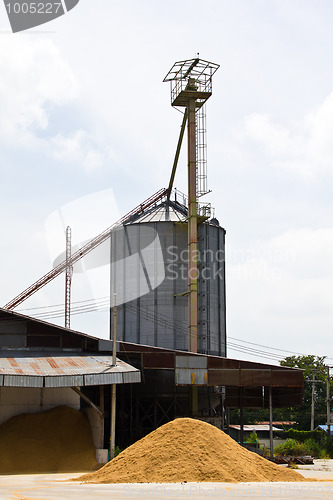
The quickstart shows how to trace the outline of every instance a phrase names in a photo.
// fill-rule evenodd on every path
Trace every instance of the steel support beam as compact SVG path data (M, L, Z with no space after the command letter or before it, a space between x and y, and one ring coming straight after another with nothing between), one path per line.
M179 158L181 148L184 134L187 120L188 113L186 108L182 122L180 134L178 142L175 156L171 175L169 185L167 191L167 199L169 200L170 198L173 185Z
M196 106L196 100L193 98L188 101L187 112L188 110L188 248L189 252L188 263L188 287L189 291L188 298L188 312L189 334L189 352L197 352L197 263L197 204L196 181L197 174L196 169L196 118L195 114Z
M167 196L167 189L163 188L142 203L111 226L71 255L69 262L65 260L34 283L5 305L4 308L10 310L15 308L63 272L69 264L72 265L109 238L112 230L121 225L129 221L133 215L141 213L148 208L162 199L162 198Z
M89 397L84 394L81 390L76 387L71 387L73 391L77 393L80 397L82 399L88 403L89 405L90 406L98 412L98 414L104 418L104 414L103 413L89 398Z

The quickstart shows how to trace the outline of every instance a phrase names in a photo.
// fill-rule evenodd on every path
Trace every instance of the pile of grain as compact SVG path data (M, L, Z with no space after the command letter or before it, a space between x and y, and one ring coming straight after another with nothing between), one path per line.
M95 449L92 438L90 426L83 414L76 410L65 406L61 406L45 412L37 414L26 414L13 417L0 426L0 473L30 473L59 472L92 471L96 465Z
M149 483L172 482L208 482L291 481L306 481L299 473L274 464L237 444L234 440L216 427L198 420L187 418L181 418L170 422L159 428L125 450L114 459L96 472L79 477L77 480L93 483Z

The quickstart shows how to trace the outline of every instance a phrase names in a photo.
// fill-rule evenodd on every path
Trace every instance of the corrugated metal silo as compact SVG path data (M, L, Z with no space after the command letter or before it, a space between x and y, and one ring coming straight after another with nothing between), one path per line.
M124 341L159 347L188 351L188 302L187 298L188 284L188 253L187 210L185 206L175 201L166 201L141 214L111 233L111 294L117 293L117 338ZM216 219L198 224L198 352L226 356L225 300L225 263L224 258L225 232Z

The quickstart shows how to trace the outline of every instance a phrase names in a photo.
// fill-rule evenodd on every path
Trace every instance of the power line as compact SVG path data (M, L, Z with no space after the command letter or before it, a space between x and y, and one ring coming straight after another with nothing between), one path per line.
M265 346L265 345L255 343L232 337L229 336L228 338L234 340L240 341L241 342L259 347L268 348L273 350L287 353L291 354L295 354L303 356L307 356L307 354L296 352L291 351L277 348ZM330 359L329 357L328 359Z
M256 357L263 358L271 360L280 361L288 355L294 355L307 356L307 354L291 351L248 341L230 336L228 339L228 350L250 355ZM161 313L157 313L146 307L127 303L125 307L135 314L139 310L141 317L158 325L166 328L175 330L185 335L188 335L188 325L186 321L176 323L167 316ZM109 297L105 296L98 299L91 299L72 302L71 314L76 315L108 310L110 307ZM56 319L64 316L64 304L60 303L52 306L44 306L20 309L19 312L34 312L34 318L45 320ZM327 360L332 360L333 358L326 357Z

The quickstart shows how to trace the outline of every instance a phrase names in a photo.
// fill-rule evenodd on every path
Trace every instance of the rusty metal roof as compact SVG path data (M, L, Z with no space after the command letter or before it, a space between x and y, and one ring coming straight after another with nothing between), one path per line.
M139 370L121 360L117 359L116 366L112 365L112 356L96 354L53 352L33 352L29 350L16 351L0 350L0 386L21 387L64 387L135 383L141 381L141 374Z
M270 428L270 424L253 424L251 425L243 425L243 428L244 432L269 432ZM241 427L240 425L230 425L229 427L238 431L240 431ZM273 425L272 428L273 431L279 431L284 430Z

